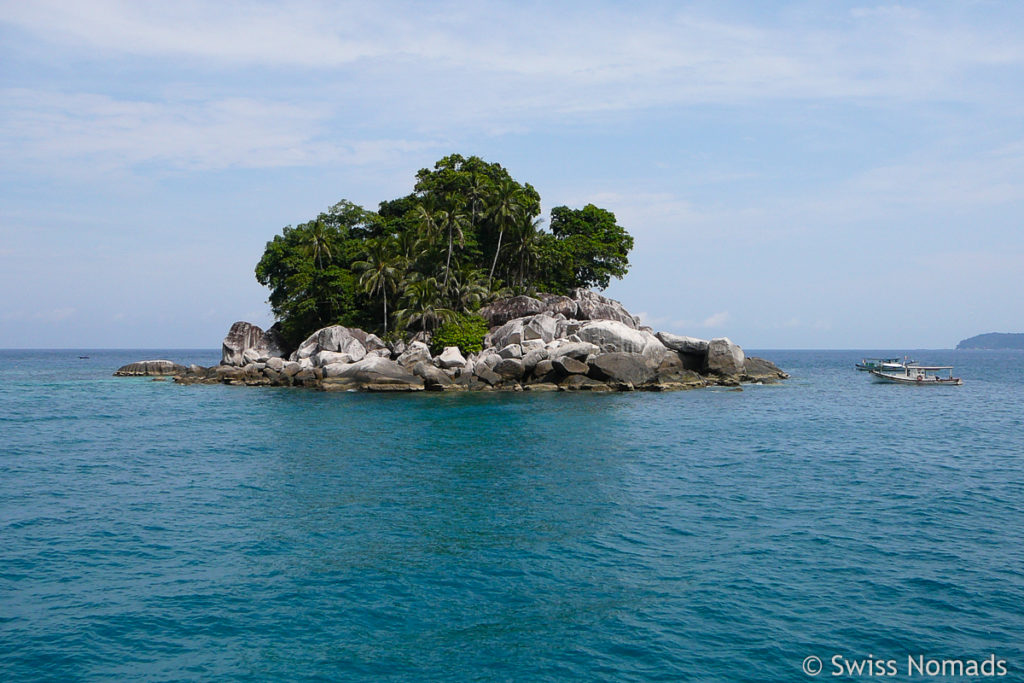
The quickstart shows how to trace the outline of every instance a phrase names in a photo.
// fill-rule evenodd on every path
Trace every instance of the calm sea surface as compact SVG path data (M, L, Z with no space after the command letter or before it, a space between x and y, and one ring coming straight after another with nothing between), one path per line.
M1024 352L915 351L921 362L955 364L963 387L909 387L875 384L852 366L862 355L904 354L894 351L762 351L793 375L784 385L664 394L539 394L383 395L219 386L190 386L110 375L121 364L154 356L212 365L216 351L0 351L0 680L533 680L800 681L805 657L819 656L826 680L859 678L835 673L832 658L895 660L901 680L986 680L980 676L907 676L907 658L1005 661L1007 681L1024 679Z

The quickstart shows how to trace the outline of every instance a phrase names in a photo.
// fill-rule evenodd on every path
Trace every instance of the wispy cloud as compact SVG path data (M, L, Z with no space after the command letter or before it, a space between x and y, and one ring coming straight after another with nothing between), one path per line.
M33 319L44 322L53 323L62 322L75 315L77 309L70 307L63 307L53 309L38 311L32 314Z
M429 141L355 139L347 142L326 135L327 110L304 106L238 98L203 101L129 101L104 95L52 93L10 88L0 94L5 103L0 108L13 135L0 135L0 150L7 158L47 162L55 159L86 161L93 166L131 166L143 163L155 163L185 169L261 168L268 167L379 163L432 145Z

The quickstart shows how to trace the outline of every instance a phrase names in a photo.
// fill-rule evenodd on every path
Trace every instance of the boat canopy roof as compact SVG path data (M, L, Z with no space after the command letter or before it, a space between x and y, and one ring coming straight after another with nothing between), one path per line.
M952 370L954 366L927 366L914 364L907 366L908 368L922 370Z

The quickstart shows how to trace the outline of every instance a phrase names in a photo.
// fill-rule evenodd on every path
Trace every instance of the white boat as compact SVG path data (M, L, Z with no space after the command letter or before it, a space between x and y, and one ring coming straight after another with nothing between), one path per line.
M953 366L929 366L910 364L898 369L870 370L876 381L915 385L963 385L962 379L953 376Z
M916 361L907 359L905 356L904 359L894 358L883 359L881 358L866 358L862 359L861 363L858 363L854 366L859 370L863 371L880 370L889 371L898 370L908 364L916 363Z

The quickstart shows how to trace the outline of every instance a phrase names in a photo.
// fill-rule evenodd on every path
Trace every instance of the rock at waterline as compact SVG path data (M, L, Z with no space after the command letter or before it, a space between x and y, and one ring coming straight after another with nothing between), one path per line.
M114 376L176 376L183 375L189 370L186 367L175 363L172 360L148 360L131 363L123 366L114 372Z

